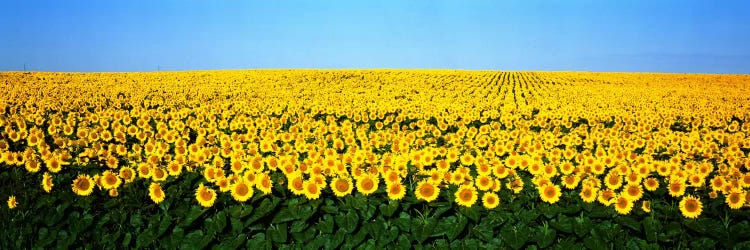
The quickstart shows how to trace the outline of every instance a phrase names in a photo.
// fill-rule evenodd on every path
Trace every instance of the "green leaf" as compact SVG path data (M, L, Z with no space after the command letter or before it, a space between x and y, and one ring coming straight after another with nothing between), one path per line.
M646 236L646 240L649 242L653 243L657 242L659 231L660 233L661 227L661 226L654 218L650 217L646 217L641 223L643 227L644 233Z
M702 238L692 240L689 245L694 249L715 249L717 248L716 243L714 240L706 237L700 237Z
M529 239L530 233L531 233L528 227L523 224L508 226L503 227L500 232L500 236L503 240L505 242L514 249L519 249L524 246Z
M204 223L206 224L207 234L210 235L214 235L221 234L226 226L227 224L227 218L226 213L223 212L225 211L218 211L213 217L206 219Z
M334 223L334 219L332 215L327 214L323 216L323 217L318 223L316 226L317 229L321 231L321 233L329 234L333 233Z
M584 244L587 248L592 249L608 249L607 245L606 244L601 238L594 236L590 237L588 237L584 238Z
M131 245L130 244L132 239L132 234L128 232L129 233L126 233L124 237L122 242L122 246L126 247Z
M447 228L448 229L444 232L450 241L452 241L456 239L465 229L468 222L468 219L464 216L460 216L456 217L449 217L454 219L456 221L455 222L451 220L446 224L444 224Z
M313 227L308 227L307 229L302 231L296 232L292 232L291 234L295 241L294 243L306 243L316 238L316 237L320 237L317 232L317 230ZM321 241L321 247L323 243Z
M639 233L641 232L641 223L629 216L619 216L615 218L615 222Z
M346 233L353 233L357 228L359 220L359 218L355 212L351 211L348 212L348 213L344 215L336 216L336 222L339 226L342 231Z
M299 216L299 212L297 208L296 207L292 208L292 207L285 206L280 209L273 218L272 223L275 224L287 222L295 220L297 220Z
M220 244L214 247L214 249L236 249L238 248L246 242L247 236L248 235L242 234L238 234L233 237L226 238L220 241Z
M187 249L202 249L206 247L210 242L211 241L211 237L206 237L203 232L202 230L196 230L191 232L186 235L185 236L180 248Z
M396 248L401 249L410 249L412 246L411 242L406 235L403 234L398 237L397 245L396 243Z
M365 230L361 230L354 235L350 235L346 237L345 238L344 244L342 248L347 249L355 248L356 247L366 239L367 234Z
M251 214L253 210L252 206L235 205L227 209L231 212L228 214L233 218L243 218Z
M297 220L299 221L296 221L292 222L289 233L294 233L301 232L304 230L308 227L307 223L306 223L303 221Z
M279 200L270 198L263 198L263 200L259 206L254 209L254 211L250 217L245 221L245 225L246 227L250 225L256 221L262 218L263 218L276 208L279 202Z
M190 208L185 215L183 220L179 223L179 226L184 228L189 226L198 218L204 213L207 211L197 206L190 206Z
M479 210L478 206L473 206L471 207L461 207L459 210L460 213L464 215L470 219L474 222L478 222L479 218Z
M273 226L267 230L267 234L272 241L276 242L283 243L287 242L288 236L287 225L286 223L282 223L275 226Z
M265 233L261 232L254 235L249 239L247 241L246 249L271 249L271 245L269 240L267 242Z
M471 233L481 240L485 242L489 242L492 241L493 237L493 233L491 229L485 226L479 225L480 226L475 226L471 228ZM477 248L473 248L469 247L469 249L475 249Z
M420 243L424 242L424 241L432 235L436 223L431 219L425 220L427 221L417 223L414 225L413 235L415 240Z
M398 203L396 202L390 202L387 204L381 204L379 207L379 209L381 213L385 217L391 217L398 208Z
M535 240L537 244L540 248L546 248L551 245L554 241L556 236L556 232L554 229L548 228L545 230L542 226L538 227L536 231Z
M591 220L587 217L578 217L576 218L575 219L575 223L573 223L573 227L575 234L579 236L579 237L583 237L588 234L589 234L592 229L593 224Z
M576 223L574 219L567 216L560 214L557 218L550 221L549 225L553 228L564 233L573 233L574 229L574 223Z
M155 238L157 238L164 234L168 229L171 226L172 222L171 217L167 214L163 214L165 215L162 215L159 226L156 233Z

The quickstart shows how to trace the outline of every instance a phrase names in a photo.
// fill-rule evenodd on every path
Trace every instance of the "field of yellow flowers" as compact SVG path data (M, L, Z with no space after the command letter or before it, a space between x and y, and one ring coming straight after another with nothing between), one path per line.
M1 249L62 247L187 248L412 248L502 248L553 247L566 249L626 247L631 248L750 248L750 191L750 75L469 71L447 70L244 70L140 73L0 73L0 198L8 204L0 209Z

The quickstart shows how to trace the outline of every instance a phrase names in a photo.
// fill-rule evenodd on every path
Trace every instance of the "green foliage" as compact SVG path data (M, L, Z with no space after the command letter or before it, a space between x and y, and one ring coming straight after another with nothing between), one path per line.
M526 188L510 202L509 197L501 195L501 206L492 210L483 209L479 203L469 208L442 199L429 203L421 202L409 196L400 201L392 201L383 195L364 196L357 193L343 198L325 197L314 201L287 193L265 196L258 194L243 204L222 196L212 208L201 208L192 197L193 178L188 174L184 180L167 184L167 198L161 205L143 202L147 196L142 187L125 187L119 197L104 197L102 192L96 192L90 197L81 197L63 190L50 195L40 190L35 179L19 185L27 188L16 209L0 208L0 224L12 229L0 235L0 249L42 248L167 248L214 249L359 248L369 249L425 247L443 249L464 248L520 249L532 248L577 249L581 248L604 249L623 246L630 249L689 248L745 248L750 246L746 236L750 233L750 216L741 210L732 210L722 205L720 200L708 200L703 214L697 219L684 219L672 201L653 201L651 214L636 208L628 215L618 215L612 207L583 203L574 192L564 192L564 199L553 205L542 203L533 189ZM13 171L3 171L0 177L7 183Z

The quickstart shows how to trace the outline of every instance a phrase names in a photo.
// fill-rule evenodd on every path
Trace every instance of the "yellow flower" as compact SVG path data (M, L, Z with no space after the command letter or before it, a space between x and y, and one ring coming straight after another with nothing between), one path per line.
M116 188L120 186L121 182L120 178L115 174L108 170L104 172L100 178L101 183L103 188L108 190L111 189Z
M488 209L492 209L496 208L499 204L499 198L497 194L491 192L487 192L486 194L485 192L482 198L482 203L484 207Z
M484 191L491 189L494 184L494 180L488 176L486 175L482 175L477 177L476 185L479 190Z
M347 195L351 193L353 189L352 180L348 177L335 177L331 182L331 187L334 193L337 197L342 197Z
M745 195L739 192L731 192L728 196L727 194L725 201L730 208L733 209L740 209L745 203Z
M395 182L388 185L386 185L387 192L389 199L394 200L400 200L405 196L406 192L406 190L402 184L398 182Z
M303 195L304 193L304 181L303 177L300 173L296 172L288 176L287 177L288 182L287 187L293 194L298 195ZM334 193L335 191L335 186L334 188Z
M675 181L671 181L668 187L668 191L670 195L674 197L678 197L682 196L685 192L686 186L683 181L673 180Z
M579 194L579 195L583 201L587 203L591 203L595 201L597 197L598 190L597 189L590 186L584 186Z
M8 201L7 199L7 204L9 209L13 209L17 207L18 204L15 196L9 196Z
M78 177L73 181L72 188L73 192L81 196L86 196L90 195L93 191L94 185L94 180L88 175L83 174L85 175L78 175Z
M620 197L615 198L615 209L619 214L623 215L627 215L632 209L634 205L632 200L628 198L623 196L618 196Z
M49 193L53 187L54 186L52 176L47 172L46 171L43 175L42 182L42 186L45 192Z
M455 200L457 204L467 207L471 207L474 203L475 204L478 198L478 195L476 190L473 186L469 185L461 185L455 193Z
M629 200L634 202L638 200L643 196L643 192L641 187L639 183L630 183L626 185L625 185L624 189L621 195Z
M242 202L244 202L251 198L253 194L253 190L251 186L245 181L241 180L232 185L231 192L232 197L237 201Z
M263 193L267 195L271 193L272 191L272 186L273 184L271 179L269 175L265 173L263 173L256 177L255 182L256 180L255 187Z
M646 200L642 202L642 206L641 207L644 212L649 213L651 212L651 202Z
M697 218L702 212L703 205L699 199L694 197L691 195L687 195L681 200L679 204L679 208L683 216L687 218Z
M122 167L119 172L119 177L123 179L126 182L124 183L129 183L133 181L135 177L135 172L132 168L128 167Z
M161 203L164 199L165 195L159 183L152 182L149 187L149 196L153 202L157 204Z
M212 207L217 197L216 191L210 188L206 187L201 183L197 189L196 190L195 195L198 202L201 206L206 207Z
M357 180L357 191L364 195L368 195L373 193L377 190L378 186L378 180L380 179L369 174L365 174Z
M437 186L427 181L423 180L418 183L416 189L415 194L417 199L422 200L429 202L433 201L438 197L439 191Z
M308 200L315 200L319 198L321 193L321 189L319 185L314 181L309 180L304 182L304 194Z
M548 184L539 188L540 192L540 196L543 201L552 204L556 203L559 199L561 195L561 190L559 186L552 184Z

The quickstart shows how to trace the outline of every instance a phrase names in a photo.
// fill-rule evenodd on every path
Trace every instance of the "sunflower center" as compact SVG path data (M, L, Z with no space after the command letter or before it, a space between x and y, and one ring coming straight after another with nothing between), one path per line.
M372 180L368 179L364 179L362 185L365 190L369 190L373 188L373 184Z
M243 196L247 194L248 193L248 189L246 185L242 184L241 184L237 186L235 190L238 195Z
M200 196L202 200L206 201L211 200L212 196L210 192L209 191L204 189L204 190L201 191Z

